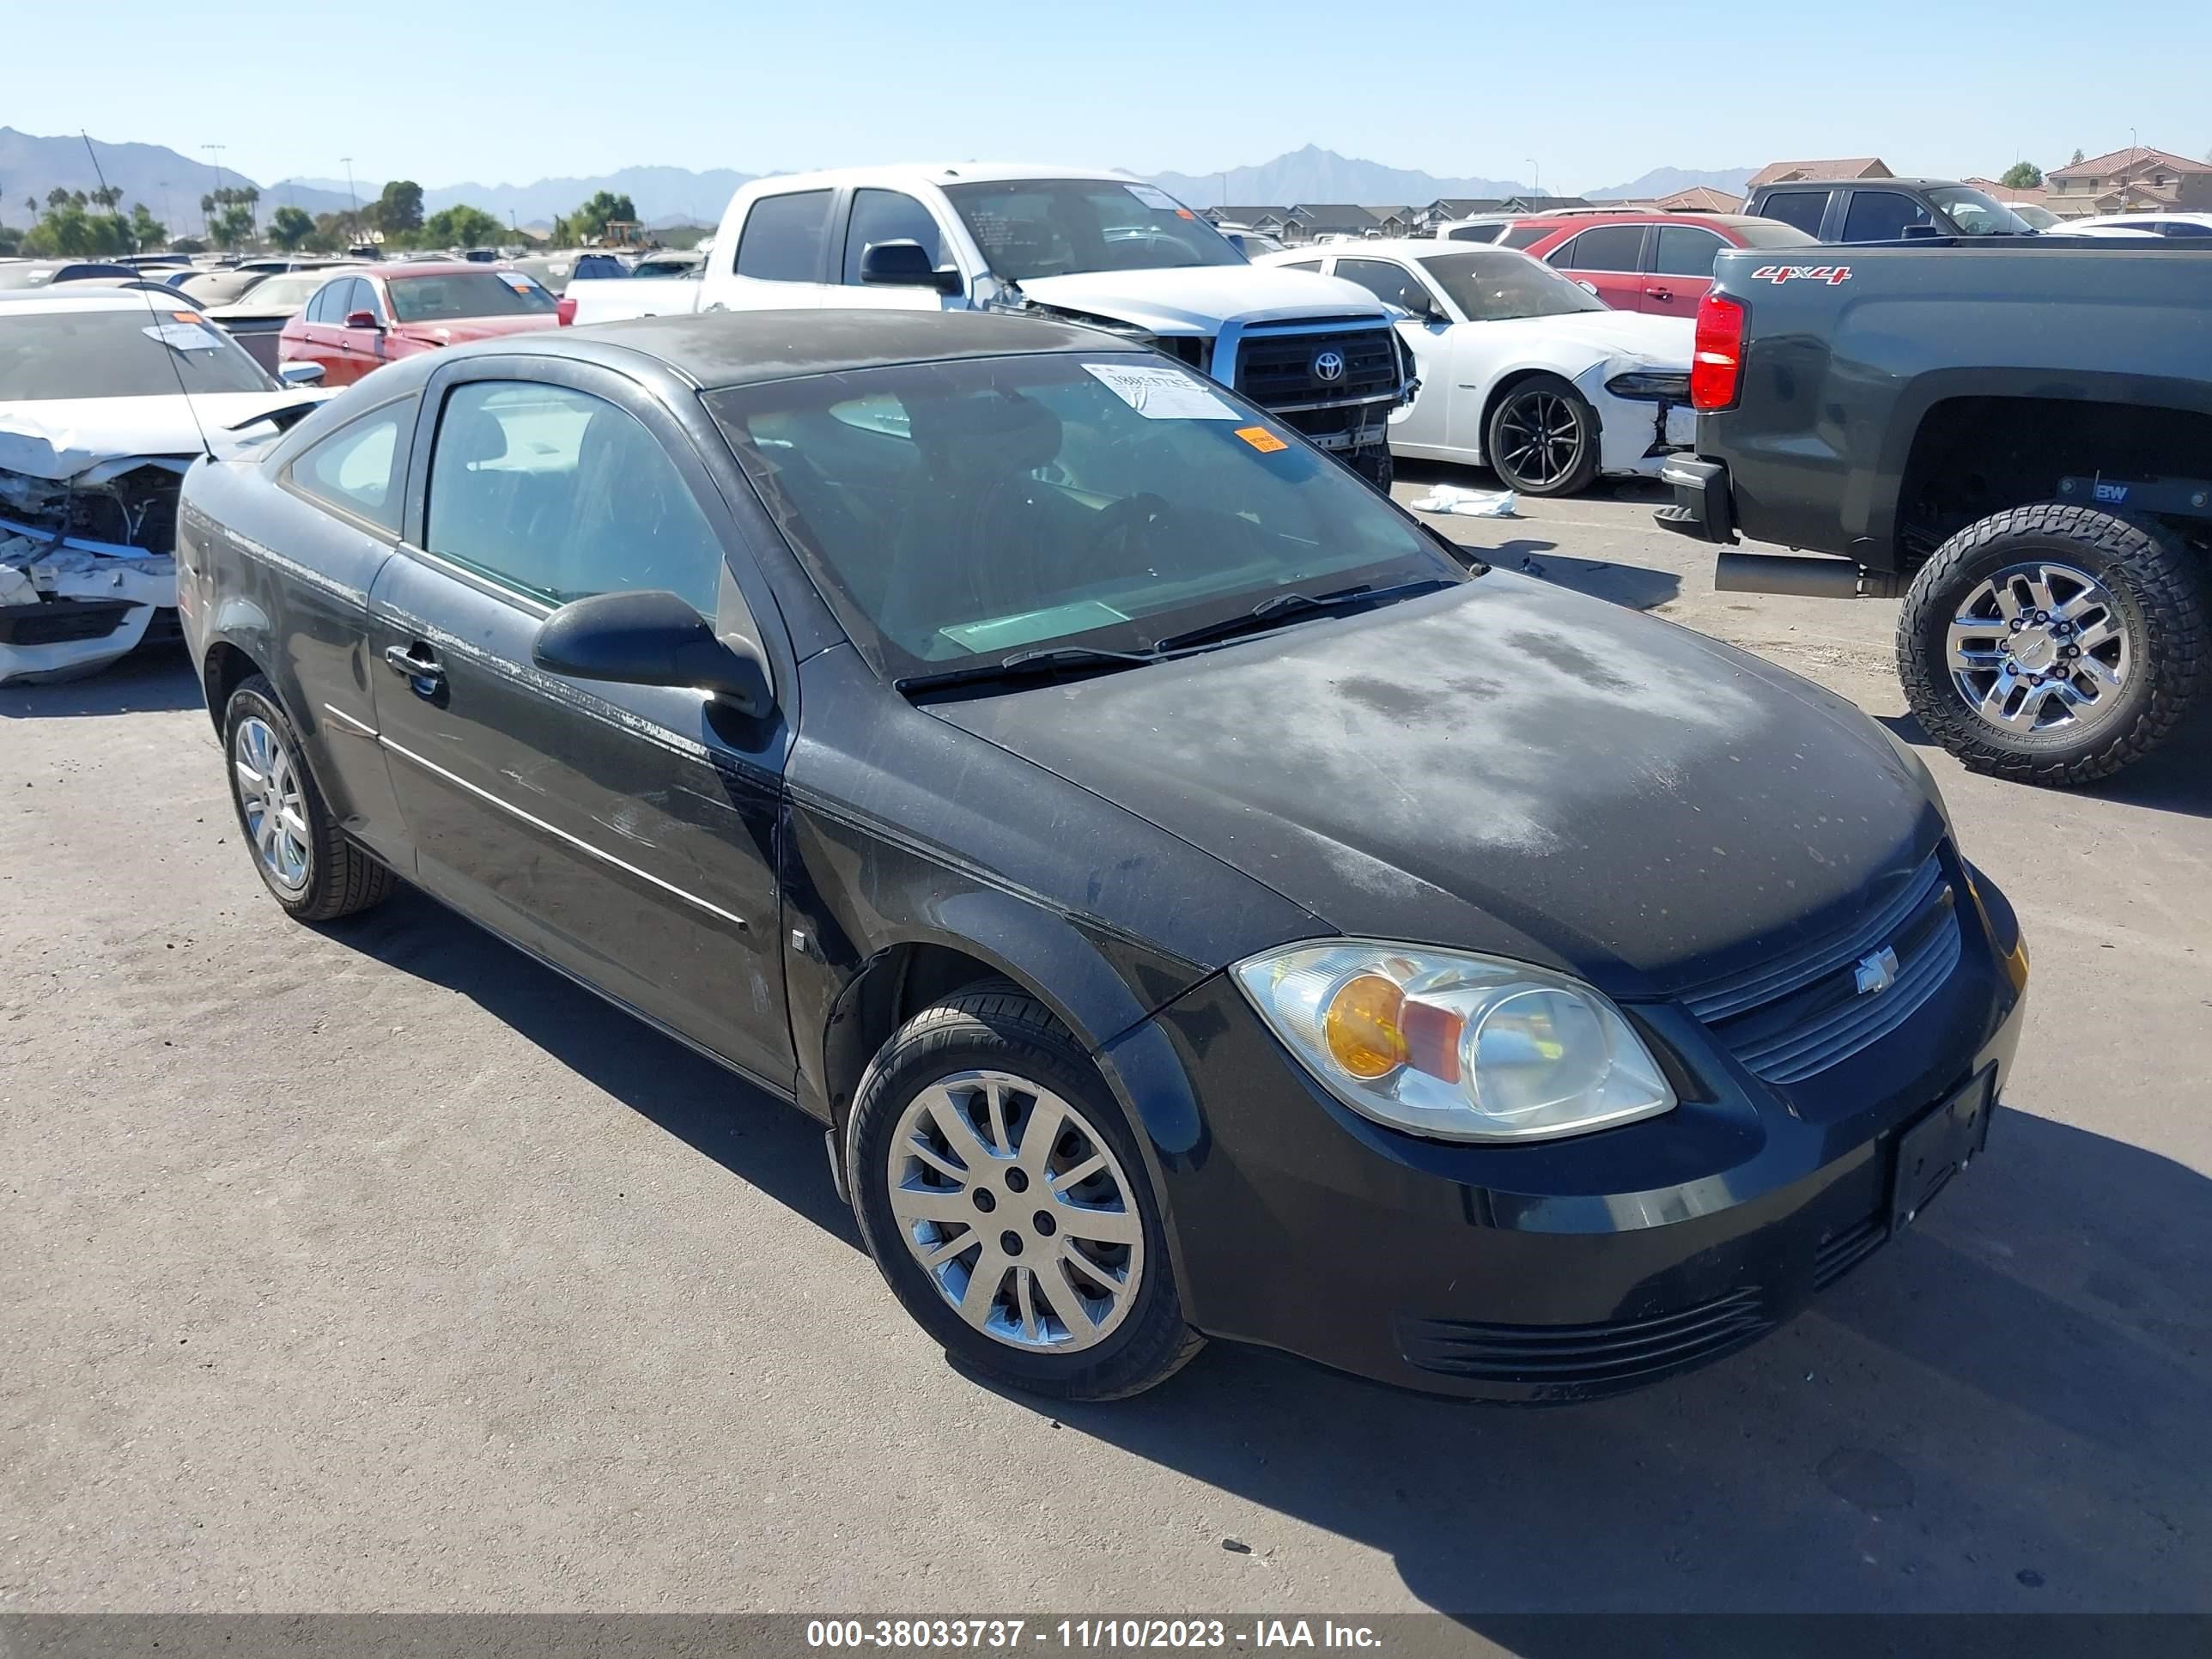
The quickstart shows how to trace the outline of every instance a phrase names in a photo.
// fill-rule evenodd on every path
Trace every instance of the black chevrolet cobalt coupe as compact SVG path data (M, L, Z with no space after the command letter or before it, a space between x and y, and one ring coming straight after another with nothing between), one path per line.
M1838 697L1698 635L1467 559L1240 396L1120 337L1008 316L889 311L707 315L488 341L380 368L251 458L196 466L179 518L180 604L252 856L275 900L303 922L337 919L408 881L825 1125L835 1174L890 1290L959 1364L1023 1389L1085 1399L1131 1395L1172 1374L1208 1335L1272 1346L1391 1383L1497 1400L1566 1401L1639 1384L1767 1332L1909 1222L1980 1149L2016 1042L2027 966L2012 910L1954 845L1929 778L1911 755Z

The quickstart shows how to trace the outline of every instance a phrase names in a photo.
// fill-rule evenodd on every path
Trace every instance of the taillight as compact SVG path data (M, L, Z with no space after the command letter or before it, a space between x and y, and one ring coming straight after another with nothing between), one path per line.
M1746 308L1741 302L1710 289L1701 299L1695 321L1692 362L1689 383L1692 404L1700 412L1723 410L1734 406L1739 394Z
M563 296L556 300L557 326L573 326L577 303L574 297Z

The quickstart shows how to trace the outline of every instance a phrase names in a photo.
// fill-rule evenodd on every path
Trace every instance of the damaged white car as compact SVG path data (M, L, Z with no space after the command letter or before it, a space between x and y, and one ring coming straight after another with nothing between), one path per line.
M22 297L0 302L0 684L79 677L112 664L149 635L173 631L176 594L173 555L177 498L183 475L198 457L272 435L325 393L274 380L234 341L194 311L140 292L104 291Z

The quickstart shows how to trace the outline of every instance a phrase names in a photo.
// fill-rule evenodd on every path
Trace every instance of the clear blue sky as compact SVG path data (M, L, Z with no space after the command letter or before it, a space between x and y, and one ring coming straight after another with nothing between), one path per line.
M1547 186L1575 190L1623 181L1657 164L1717 168L1775 159L1879 153L1901 173L1994 173L2021 155L2045 166L2141 140L2199 157L2212 145L2212 6L2162 8L2152 40L2123 25L2109 71L2081 43L2101 14L2046 0L1962 5L1883 0L1829 7L1581 0L1516 8L1279 0L945 4L902 0L713 3L708 0L446 0L207 10L192 24L172 3L101 0L85 11L48 0L0 0L7 124L28 131L162 143L200 158L199 144L225 143L224 163L266 183L285 175L338 177L349 153L359 178L514 183L647 162L761 171L876 161L997 156L1202 173L1261 161L1304 143L1438 174L1527 179L1535 161Z

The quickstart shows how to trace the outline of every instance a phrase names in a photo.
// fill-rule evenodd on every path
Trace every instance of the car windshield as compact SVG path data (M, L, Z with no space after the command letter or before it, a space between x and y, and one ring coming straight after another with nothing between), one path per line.
M276 387L259 365L222 330L149 293L145 308L98 307L15 315L0 309L0 401L92 398L270 391Z
M326 269L311 271L273 275L252 286L237 303L274 309L295 308L302 305L333 273Z
M944 192L959 214L995 276L1012 283L1066 274L1168 267L1245 264L1245 257L1203 219L1153 185L1105 180L1025 180L947 185Z
M1452 303L1471 321L1493 321L1607 310L1603 301L1545 264L1510 250L1492 250L1450 254L1422 259L1419 269L1446 292Z
M2009 208L1979 190L1966 185L1929 187L1925 193L1929 200L1951 219L1960 233L1968 235L2011 234L2029 234L2033 228L2014 215Z
M1297 591L1314 599L1358 586L1459 579L1467 573L1355 476L1229 392L1152 355L1100 354L974 359L861 370L722 390L705 400L771 510L865 654L890 677L982 662L1052 645L1139 652L1175 634L1249 612L1259 601Z
M553 296L527 276L514 271L471 271L388 277L387 287L397 320L406 323L439 321L478 317L550 313L556 308Z

